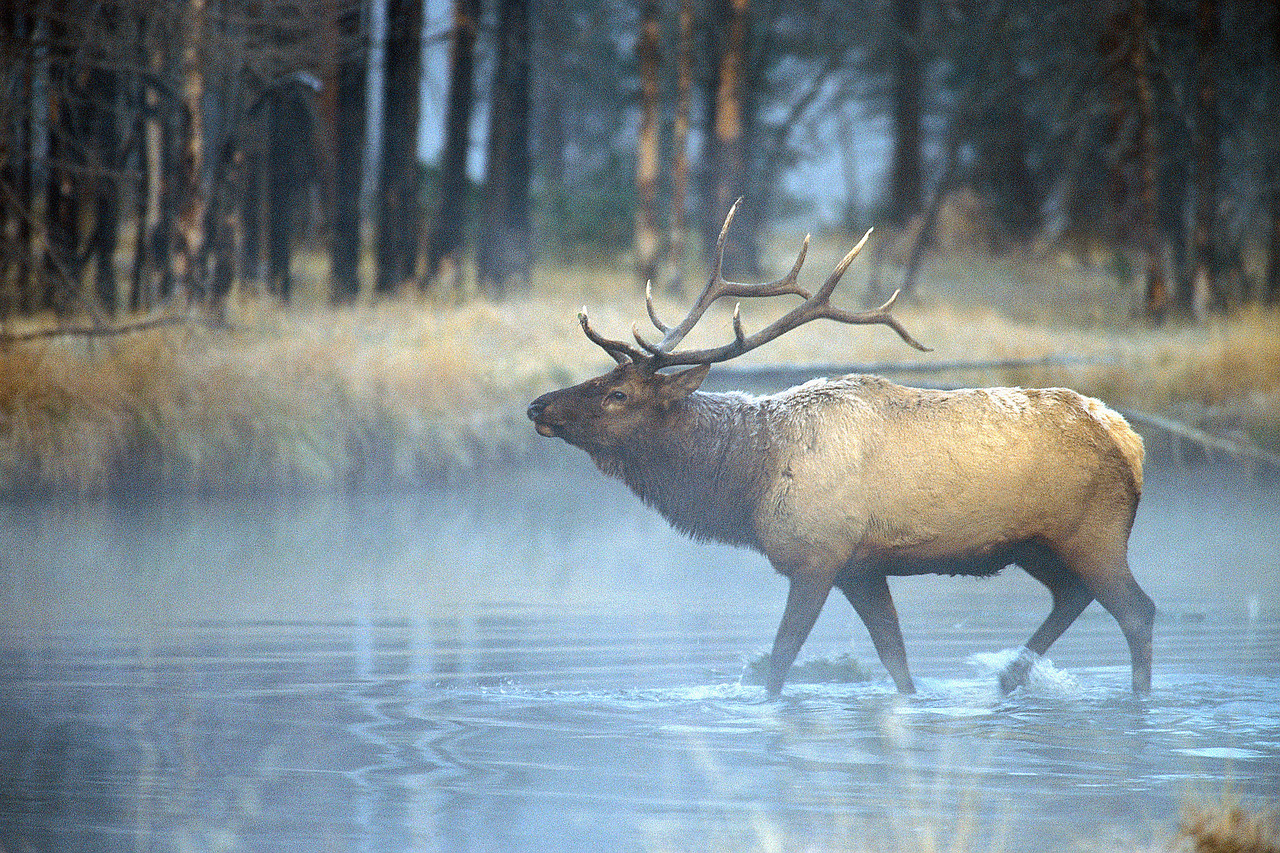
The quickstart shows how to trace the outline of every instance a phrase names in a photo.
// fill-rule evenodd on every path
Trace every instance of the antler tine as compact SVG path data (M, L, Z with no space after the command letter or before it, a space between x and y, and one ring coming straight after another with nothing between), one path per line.
M874 229L869 227L862 237L858 242L837 265L817 293L815 298L820 302L825 303L829 298L834 289L852 262L858 255L868 241Z
M619 364L624 364L629 361L636 362L645 362L649 360L649 356L626 343L605 338L597 333L590 327L585 305L578 315L580 325L588 339L602 348Z
M649 316L655 327L664 334L670 332L671 328L661 321L658 317L653 303L652 292L652 280L646 282L646 308Z
M806 235L794 264L788 274L773 282L750 284L726 280L722 273L724 250L729 229L737 210L743 200L740 196L729 209L717 240L711 275L706 286L685 318L675 327L668 327L658 321L650 304L650 317L664 334L662 341L656 345L656 352L668 353L674 350L714 302L726 296L749 298L793 294L809 300L811 294L797 284L798 276L806 258L811 236Z
M729 227L742 199L738 198L727 214L718 239L711 278L687 316L675 327L668 326L658 318L653 302L651 282L646 285L646 306L651 322L665 335L657 345L645 340L635 323L631 327L637 346L601 336L590 327L585 308L579 314L579 321L586 336L606 351L620 364L634 363L649 371L677 365L711 364L728 360L758 347L801 325L820 318L848 324L887 325L909 345L920 351L931 351L913 337L890 312L900 293L896 292L879 308L860 312L852 312L832 306L829 299L845 272L869 240L871 228L834 268L820 289L812 295L796 283L811 240L807 235L789 273L777 281L760 284L745 284L725 280L722 275L723 251ZM712 303L725 296L757 297L783 294L800 295L804 301L753 335L745 334L740 314L741 302L735 305L732 318L734 340L719 347L679 352L675 349Z
M732 317L732 323L735 336L735 343L740 345L745 343L745 336L740 315L740 311L741 303L736 303Z
M880 324L890 326L907 344L920 351L932 351L915 340L890 312L901 291L897 289L886 302L878 308L862 312L851 312L829 305L829 298L845 271L867 242L873 230L869 228L858 242L833 270L827 280L815 295L812 301L815 309L812 316L800 321L807 323L809 319L824 318L848 324Z
M848 324L879 324L889 326L909 345L921 351L931 351L927 347L916 341L890 312L898 296L897 292L883 305L876 309L862 312L851 312L831 306L828 300L845 272L867 242L871 233L870 228L862 238L836 266L821 288L802 303L753 335L746 337L736 308L733 321L735 339L731 342L716 348L692 351L655 353L654 360L659 366L684 365L721 362L735 357L760 346L799 326L819 318L829 319ZM798 263L793 272L798 272Z
M734 202L727 213L720 232L717 238L711 280L708 286L708 290L712 283L723 280L721 274L723 259L723 255L729 229L738 208L744 199L740 195Z
M638 344L651 355L657 355L662 352L657 345L651 343L643 338L638 329L637 324L633 323L631 329L633 337Z
M855 313L824 304L821 311L815 313L814 318L820 317L848 324L877 324L886 325L894 331L909 345L922 352L929 352L933 350L917 341L890 312L890 310L901 292L896 289L892 296L881 307L868 311Z
M663 340L656 346L659 352L670 352L679 344L698 321L710 305L723 295L723 287L726 283L722 275L723 256L729 228L739 206L744 199L740 196L734 202L727 213L717 240L711 275L706 286L685 318L675 327L659 327L664 333Z

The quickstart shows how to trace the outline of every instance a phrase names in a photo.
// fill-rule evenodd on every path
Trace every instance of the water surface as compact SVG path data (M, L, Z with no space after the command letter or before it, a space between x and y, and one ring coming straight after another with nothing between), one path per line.
M545 465L485 474L422 494L247 501L213 498L0 507L0 628L0 848L7 851L827 850L1152 850L1173 832L1184 799L1230 789L1261 802L1280 784L1280 491L1268 477L1233 466L1151 472L1131 545L1134 573L1159 604L1152 696L1130 696L1127 649L1113 620L1094 604L1067 633L1018 694L999 696L993 674L1048 612L1045 591L1014 569L992 580L920 578L892 582L920 695L897 697L851 607L833 597L801 658L854 656L872 680L789 685L782 702L765 702L762 688L739 682L745 661L769 645L786 591L758 554L683 541L624 491L566 451Z

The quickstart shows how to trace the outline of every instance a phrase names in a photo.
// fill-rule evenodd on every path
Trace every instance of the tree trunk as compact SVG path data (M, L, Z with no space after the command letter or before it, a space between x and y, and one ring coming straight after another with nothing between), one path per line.
M1203 320L1213 298L1215 289L1215 257L1216 217L1218 205L1218 178L1219 142L1217 88L1216 81L1219 44L1219 12L1217 0L1199 0L1196 10L1193 133L1194 155L1194 196L1192 238L1192 271L1189 287L1179 289L1179 310L1192 314L1198 322Z
M922 98L921 54L920 50L921 0L893 0L891 72L893 145L891 162L888 213L890 225L896 228L904 228L920 210L923 196L921 132Z
M0 262L0 321L14 314L30 312L32 299L30 276L31 272L33 191L31 163L33 159L32 140L34 48L33 26L34 20L25 3L14 0L6 0L0 6L3 22L0 34L5 40L2 55L6 64L6 83L12 87L11 111L7 117L13 124L0 128L0 135L6 135L10 145L0 162L0 178L6 183L0 198L0 236L4 249Z
M160 124L157 115L157 98L154 87L145 82L140 74L135 84L134 95L137 109L135 133L138 138L139 149L136 156L140 173L136 189L134 212L136 223L136 232L133 264L131 276L129 306L132 311L150 310L155 301L154 238L158 220L160 203L159 185L161 164L160 147ZM139 67L146 67L146 50L140 44L138 50Z
M445 142L440 171L440 198L429 242L427 265L427 278L433 280L439 279L436 289L457 292L461 290L461 255L467 212L467 157L469 150L473 102L475 45L481 11L480 0L454 0L453 13L454 19L450 45L450 77L445 132Z
M1169 297L1164 270L1164 261L1158 223L1157 148L1152 86L1147 65L1148 58L1147 49L1148 25L1146 0L1133 0L1130 11L1129 64L1136 99L1137 199L1138 237L1146 260L1145 306L1148 317L1157 322L1162 322L1168 311Z
M641 31L636 50L639 62L641 87L640 110L641 117L637 141L636 182L637 197L634 239L637 271L642 281L651 282L656 278L660 251L657 206L659 147L659 41L661 32L659 0L644 0L641 21Z
M1273 136L1270 141L1270 166L1268 173L1270 177L1266 208L1268 257L1261 301L1266 306L1280 306L1280 136Z
M1027 104L1018 95L1027 82L1019 69L1019 60L1004 34L1010 27L1002 4L997 4L976 25L984 30L987 49L981 51L985 58L973 66L978 90L969 96L971 103L986 94L989 100L982 116L970 116L970 121L999 130L982 134L976 169L976 182L979 195L991 198L994 216L1002 234L1018 242L1025 242L1039 231L1041 199L1037 191L1037 183L1029 164Z
M157 109L161 116L158 129L157 166L154 174L157 196L157 211L152 241L154 249L152 260L158 272L158 280L155 293L157 301L167 300L174 295L177 283L174 259L176 216L181 201L178 147L182 132L179 112L167 99L162 101L157 95ZM170 58L159 50L165 64L169 64Z
M692 52L693 6L692 0L681 0L678 16L677 94L673 133L672 189L668 254L671 271L671 279L668 284L668 291L676 295L683 294L686 267L686 249L687 239L685 215L689 170L687 146L692 96Z
M530 37L528 0L501 0L498 36L498 47L491 108L483 215L477 250L477 271L481 290L495 298L501 298L514 288L527 288L530 282L532 251L529 211L530 158L528 137Z
M1266 142L1263 155L1267 160L1265 174L1268 180L1265 196L1265 210L1267 237L1268 260L1259 300L1267 306L1280 306L1280 83L1276 83L1280 76L1280 14L1273 14L1271 18L1272 27L1268 40L1269 53L1265 60L1272 69L1268 95L1270 109L1263 125Z
M264 104L259 119L255 138L249 151L245 153L244 180L244 191L240 206L243 237L241 245L241 269L243 278L254 283L255 288L259 287L264 277L263 252L263 233L265 201L269 194L266 186L268 171L267 158L265 153L269 121L269 108Z
M340 44L336 75L336 102L331 126L334 152L331 162L333 167L333 207L331 252L332 300L337 303L354 301L360 293L359 267L361 240L360 193L366 142L366 85L368 74L368 49L365 24L366 5L360 0L343 13L336 24Z
M72 66L74 51L70 46L71 37L65 25L54 18L46 20L49 36L47 103L47 172L45 188L45 253L42 274L44 283L39 308L50 309L62 316L69 314L78 295L79 282L73 267L78 250L78 234L80 215L80 188L76 180L77 147L72 137L74 123L70 114L73 107L69 97L76 83Z
M180 197L173 262L178 285L190 300L200 301L206 298L207 279L203 266L207 196L204 180L204 106L205 82L201 53L205 30L205 0L184 0L182 57L180 71L180 92L183 115L179 169Z
M294 105L284 91L278 89L269 95L266 113L268 126L265 165L267 173L266 223L267 243L267 291L277 296L286 304L291 300L292 285L290 272L295 213L295 183L298 179L294 169L294 147L297 143L297 124L292 113Z
M712 253L722 220L734 202L747 188L745 140L744 136L745 54L748 32L749 0L728 0L730 6L723 15L723 46L719 56L711 158L713 166L713 191L704 230L707 236L705 252ZM726 240L725 255L748 274L754 274L758 265L755 247L755 223L759 215L760 199L739 209L734 228Z
M91 106L93 117L91 150L95 153L94 169L95 224L89 247L96 260L94 274L96 293L100 305L110 317L118 312L119 304L114 254L118 246L120 215L121 170L123 166L118 155L121 141L117 123L117 98L120 74L113 69L95 68L89 74Z
M16 202L12 188L16 186L15 168L25 157L17 131L17 124L26 110L19 82L21 73L19 13L15 0L0 0L0 85L11 85L13 94L9 109L0 118L0 138L7 144L0 144L0 218L0 324L9 319L13 314L18 303L18 293L14 277L18 254L17 239L17 227L23 215Z
M378 268L376 288L380 294L389 294L415 274L418 248L419 218L417 192L418 161L416 147L418 135L423 15L422 0L389 0L384 70L384 108L382 120L382 155L378 228Z

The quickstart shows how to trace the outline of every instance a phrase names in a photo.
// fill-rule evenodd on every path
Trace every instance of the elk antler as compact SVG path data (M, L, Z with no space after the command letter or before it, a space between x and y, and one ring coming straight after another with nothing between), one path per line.
M668 326L659 319L653 305L651 285L646 287L646 306L650 319L664 337L656 345L645 340L633 323L632 332L639 349L625 342L605 338L591 329L585 309L579 313L579 321L587 337L605 350L619 363L634 362L654 371L667 366L717 363L729 360L758 347L805 323L822 318L849 324L880 324L889 326L909 345L921 351L930 351L913 338L890 312L898 296L897 290L880 308L862 312L849 312L829 304L829 299L844 273L869 239L870 228L854 248L838 263L821 288L812 295L797 284L798 275L807 254L810 238L806 235L797 259L786 276L774 282L751 284L728 281L722 277L723 253L729 226L742 199L738 198L728 212L717 241L711 279L687 315L676 327ZM738 303L733 314L734 341L719 347L678 352L674 350L713 303L724 296L761 297L794 294L803 298L803 302L755 334L747 336L743 330Z

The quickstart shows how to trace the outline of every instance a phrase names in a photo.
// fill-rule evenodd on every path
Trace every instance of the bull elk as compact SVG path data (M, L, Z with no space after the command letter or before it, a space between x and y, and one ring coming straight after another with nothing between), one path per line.
M602 337L580 313L581 330L618 363L605 375L540 396L527 410L539 434L559 438L587 452L603 473L619 478L678 529L695 538L745 546L762 552L791 585L772 649L767 687L774 698L833 587L841 590L868 628L879 657L901 693L915 690L887 577L926 574L988 576L1015 564L1049 588L1052 610L998 680L1006 693L1024 681L1031 666L1095 598L1117 620L1130 648L1134 692L1150 690L1153 603L1132 577L1127 562L1128 539L1142 488L1143 442L1121 416L1098 401L1066 389L989 388L946 391L904 387L867 374L818 379L770 396L697 391L712 365L735 358L815 319L888 326L914 348L925 351L891 313L897 293L878 309L855 313L833 307L828 299L870 232L840 262L812 295L796 283L809 243L807 236L790 273L774 283L746 284L726 281L721 274L725 238L734 215L730 210L720 234L710 281L686 317L675 327L661 322L647 293L648 314L663 337L654 345L632 327L635 343ZM797 295L804 301L756 333L747 335L735 307L732 340L715 348L681 350L677 348L711 304L724 297L762 297Z

